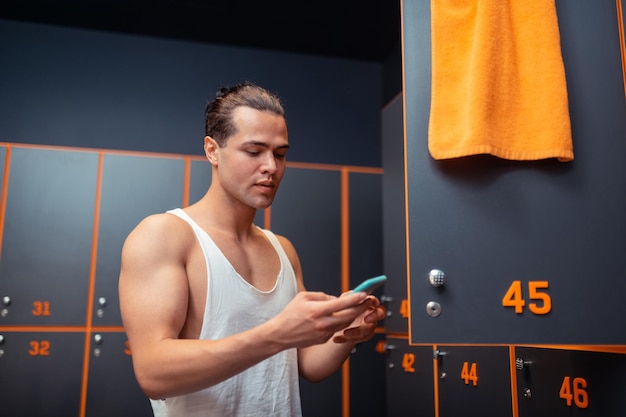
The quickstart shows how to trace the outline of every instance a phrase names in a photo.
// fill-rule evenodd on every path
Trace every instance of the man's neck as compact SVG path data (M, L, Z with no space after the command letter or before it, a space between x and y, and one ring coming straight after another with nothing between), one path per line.
M199 220L204 226L224 235L227 235L241 242L245 241L254 231L255 227L253 223L256 213L256 209L244 205L239 202L234 203L230 200L220 196L209 189L206 195L196 203L190 207L191 211L196 214Z

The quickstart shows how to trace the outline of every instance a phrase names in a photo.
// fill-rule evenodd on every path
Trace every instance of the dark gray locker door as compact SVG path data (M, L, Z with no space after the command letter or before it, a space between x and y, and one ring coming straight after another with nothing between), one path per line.
M332 294L339 294L341 287L341 179L339 171L332 171L298 168L287 168L286 172L271 208L271 230L290 239L298 252L303 270L305 285L309 291L322 291ZM321 382L314 384L301 380L301 391L303 414L313 416L341 417L342 402L341 370Z
M189 204L193 204L205 195L211 183L212 175L212 165L206 160L192 160L191 165L189 199Z
M409 346L406 339L387 337L387 367L386 371L387 381L387 416L394 417L435 416L434 406L435 402L434 391L433 346Z
M350 356L350 416L386 416L386 382L385 359L384 350L380 351L378 347L384 345L384 335L378 334L371 339L356 346Z
M488 417L501 417L512 416L513 408L511 390L510 357L508 346L437 346L440 353L438 361L438 369L439 417L453 417L465 415Z
M382 112L383 138L383 166L384 170L383 179L383 242L384 270L389 279L385 286L385 304L387 311L385 326L388 332L403 333L408 333L408 314L404 307L408 305L407 284L406 245L406 220L404 198L404 159L402 117L403 108L401 94L391 102Z
M350 288L353 288L365 279L384 273L382 261L382 175L373 173L359 173L351 172L348 177L349 201L349 247L350 257L349 262ZM373 293L379 297L384 293L385 285Z
M626 392L626 381L623 377L626 373L626 355L613 353L575 351L525 347L516 347L516 357L526 364L523 368L517 371L517 388L519 417L564 417L579 416L594 417L621 416L625 414L624 396Z
M436 162L428 154L427 141L430 94L430 15L428 1L404 1L405 112L408 175L411 327L411 340L415 343L473 343L626 344L626 330L605 318L626 316L626 304L621 301L626 290L624 249L626 245L626 108L615 1L558 0L557 5L563 55L567 79L575 158L570 164L552 160L536 162L514 162L483 156ZM446 273L447 283L439 290L430 285L427 275L435 267ZM518 313L503 301L509 290L517 290L518 300L527 303ZM441 316L431 319L425 307L430 300L441 305ZM551 301L550 312L542 311L545 301Z
M85 337L83 332L69 333L54 332L3 332L4 341L0 347L0 394L1 416L20 417L78 416L80 407L83 356Z
M97 326L106 325L121 325L117 285L119 276L121 250L125 239L134 227L145 217L151 214L164 212L182 205L184 178L184 159L178 158L132 156L113 154L105 154L103 164L98 245L98 253L94 299L93 324ZM107 300L103 305L98 302L102 299Z
M271 208L271 230L290 239L298 252L302 266L305 286L311 291L322 291L332 294L339 295L341 288L341 177L338 171L295 168L287 168L286 172Z
M152 417L152 410L149 400L140 389L134 375L130 353L126 341L125 333L107 332L93 334L90 346L89 375L86 408L86 417L108 417L112 416L121 417Z
M350 288L354 288L364 279L384 273L382 259L382 174L350 172L348 176L349 206L349 260ZM382 335L377 335L370 340L356 346L350 357L350 416L380 416L385 415L385 357L376 350L377 342L384 343ZM373 293L380 299L385 292L386 284ZM379 327L385 325L383 321L378 323Z
M11 298L6 315L0 315L0 324L38 324L83 325L86 318L86 305L93 238L98 155L94 152L23 148L16 147L11 150L10 169L6 194L6 208L0 267L0 294Z

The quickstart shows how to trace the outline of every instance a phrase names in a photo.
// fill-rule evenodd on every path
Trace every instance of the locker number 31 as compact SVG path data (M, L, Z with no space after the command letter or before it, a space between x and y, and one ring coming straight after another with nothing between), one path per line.
M528 293L527 292L528 304L523 289L522 281L516 280L510 286L502 299L502 306L514 308L516 314L522 314L526 305L532 314L541 315L547 314L551 311L552 305L551 298L547 291L549 287L548 281L529 281L527 285Z
M51 315L50 310L50 305L49 301L34 301L33 304L32 315L35 316L49 316Z

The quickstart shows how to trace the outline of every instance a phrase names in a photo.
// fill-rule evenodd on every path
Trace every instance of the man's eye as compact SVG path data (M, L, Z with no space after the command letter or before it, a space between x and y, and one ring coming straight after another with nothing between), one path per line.
M250 151L246 151L249 155L256 156L260 154L260 152L258 151L254 151L248 150Z
M274 153L275 158L280 159L284 159L286 158L286 154L275 153L275 155Z

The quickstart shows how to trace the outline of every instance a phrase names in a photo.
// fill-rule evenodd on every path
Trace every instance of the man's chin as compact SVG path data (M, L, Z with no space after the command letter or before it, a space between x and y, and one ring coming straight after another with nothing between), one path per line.
M257 201L256 200L252 206L252 207L258 210L263 210L271 206L273 202L273 198L269 199L265 199Z

